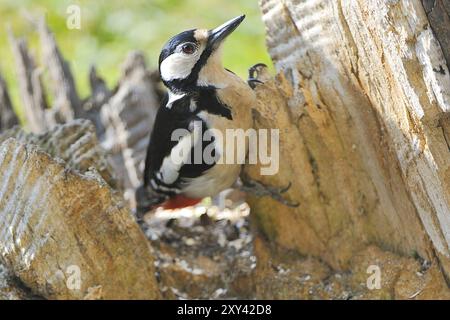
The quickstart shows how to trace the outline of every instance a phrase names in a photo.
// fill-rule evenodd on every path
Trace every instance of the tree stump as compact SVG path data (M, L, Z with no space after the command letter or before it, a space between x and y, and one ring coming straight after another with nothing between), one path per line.
M300 203L299 208L289 208L267 197L250 199L254 220L265 238L284 248L320 258L335 269L348 269L355 253L372 244L401 255L418 256L437 264L446 276L450 276L450 117L450 76L446 59L448 36L438 30L450 30L449 18L435 19L433 15L445 14L425 7L419 0L408 1L326 0L312 1L262 0L260 4L267 32L267 46L279 75L257 88L258 101L255 123L256 128L280 128L280 173L273 176L259 176L258 166L247 166L246 171L251 178L282 188L292 181L292 186L284 197Z

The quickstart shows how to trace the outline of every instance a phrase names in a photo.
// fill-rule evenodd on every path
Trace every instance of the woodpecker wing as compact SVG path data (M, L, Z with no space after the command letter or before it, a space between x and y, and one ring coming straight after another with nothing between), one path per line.
M203 141L203 135L207 127L207 123L190 110L192 101L190 96L184 96L172 102L166 99L164 104L158 111L155 122L148 149L144 174L144 181L146 186L150 186L156 191L170 196L181 192L185 183L190 179L200 176L207 170L212 167L215 163L205 163L202 155L204 148L210 143L214 143L213 139L210 141ZM198 155L199 151L201 153L200 158Z

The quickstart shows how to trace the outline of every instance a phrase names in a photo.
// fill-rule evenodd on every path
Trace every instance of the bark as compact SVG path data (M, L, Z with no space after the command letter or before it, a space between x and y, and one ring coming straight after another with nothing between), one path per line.
M112 185L123 190L126 198L134 209L134 189L140 184L148 141L161 96L159 80L146 68L144 56L140 53L132 53L124 63L122 76L118 84L113 90L109 90L104 81L97 73L95 66L92 66L89 75L91 94L87 99L80 100L73 77L68 63L61 54L53 34L47 26L44 18L38 19L30 17L31 22L35 25L39 34L43 61L48 74L48 86L51 90L53 104L51 108L47 108L47 95L41 81L42 68L36 66L34 59L30 54L24 39L16 40L10 31L10 39L16 61L17 71L26 118L26 125L33 133L44 133L54 128L57 124L66 123L78 118L90 119L94 125L99 140L106 151L113 166L115 174L114 178L105 178Z
M55 299L154 299L161 296L155 278L153 259L148 242L121 198L105 182L93 166L85 173L72 169L73 163L52 157L42 149L30 144L25 145L13 138L9 138L0 146L0 174L3 178L0 183L0 260L32 291L46 298ZM64 146L64 138L59 136L60 144ZM58 155L64 157L66 153L57 151ZM47 150L55 152L51 145Z
M439 42L446 60L447 64L447 68L449 67L450 55L450 39L449 35L450 17L450 2L443 0L422 0L423 5L429 21L431 27L436 38ZM443 69L438 68L438 72L443 72Z
M46 96L41 79L42 68L37 66L23 39L17 40L10 32L10 38L17 67L17 72L29 133L16 126L10 129L14 122L8 112L12 108L4 83L0 81L1 130L0 143L0 244L0 299L33 298L27 287L40 297L55 299L90 299L113 298L153 299L161 297L155 277L153 254L148 241L140 229L123 197L123 188L134 196L134 187L140 182L148 139L159 102L158 83L146 68L143 55L135 53L126 61L119 85L111 92L93 67L89 73L92 95L80 102L70 69L59 50L54 38L42 19L38 24L44 63L49 74L48 83L53 95L53 106L47 109ZM73 266L79 269L81 278L80 287L72 288L74 272ZM114 168L110 165L111 159L119 159ZM106 149L100 146L96 133ZM9 271L3 273L4 265Z
M293 184L282 196L299 207L288 207L268 197L248 197L256 233L253 248L245 247L251 257L246 268L237 265L232 277L224 270L232 269L228 263L210 273L193 276L186 271L185 262L159 265L161 285L166 291L173 285L200 297L221 286L223 278L233 278L230 288L249 298L396 298L405 299L450 297L447 281L450 276L450 140L449 7L444 0L260 0L267 31L267 45L278 73L275 79L263 73L257 76L265 83L256 87L258 102L253 113L255 128L280 129L280 167L277 175L260 176L261 165L245 166L244 173L252 179L277 188ZM0 298L31 298L20 282L45 298L159 298L149 244L132 217L124 197L133 208L133 193L141 181L146 148L161 94L157 79L146 68L142 54L132 53L124 65L120 83L111 91L93 67L89 73L92 95L81 102L69 66L60 53L54 38L42 20L38 29L55 105L49 110L37 66L24 41L10 36L18 71L18 77L29 133L17 127L4 131L0 139L0 262L8 268L8 274L0 264ZM0 131L12 126L14 117L3 110L12 110L4 83L0 80ZM367 266L378 265L382 271L382 289L370 291L366 286ZM81 289L70 290L68 269L71 265L81 267ZM170 262L182 254L168 246L171 255L158 253ZM190 241L188 253L194 252L192 265L196 265L198 256ZM181 241L184 237L171 230L174 237ZM216 265L211 260L203 259L203 264ZM206 234L208 249L214 248ZM174 290L168 297L179 296Z
M159 104L155 83L146 67L143 54L133 51L127 58L122 68L122 75L117 89L101 110L101 119L106 129L102 142L103 147L112 154L115 171L123 183L126 198L134 208L134 191L142 182L145 157L150 134Z
M83 119L77 119L66 124L56 125L53 129L41 134L27 133L18 127L12 129L4 132L0 137L0 144L9 138L13 138L24 144L32 144L39 147L49 153L52 157L59 158L66 162L67 166L84 174L92 168L96 169L100 175L110 186L115 187L117 183L114 172L109 162L107 153L100 147L96 136L94 127L90 121Z
M103 105L107 103L107 102L113 93L107 87L105 82L97 73L96 67L92 65L89 72L89 80L91 91L90 97L86 99L83 103L83 108L86 113L86 118L90 119L95 126L97 135L101 140L103 138L105 131L105 127L102 121L101 116L101 109Z
M53 93L54 99L52 110L54 113L54 119L59 123L63 123L77 118L84 117L84 111L82 107L80 99L77 92L72 74L69 65L62 56L52 33L47 26L44 18L42 18L37 21L41 44L43 60L49 73L51 81L49 82Z
M20 284L8 270L4 266L0 264L0 300L16 300L31 299L35 298L29 291L24 288Z
M9 37L16 63L17 75L20 93L27 122L27 127L32 131L38 133L45 131L47 128L45 112L47 105L44 92L41 81L41 76L42 70L36 67L34 59L29 52L25 39L16 39L10 31L9 33Z
M264 236L282 247L319 258L335 269L348 269L355 253L372 244L401 255L417 255L438 265L450 276L450 164L449 141L450 79L445 56L445 34L432 30L449 30L448 19L429 20L420 0L402 1L332 0L306 1L262 0L260 4L266 26L268 49L279 75L257 88L258 103L255 121L256 128L280 128L280 173L274 176L259 176L259 166L247 167L246 171L254 179L277 186L293 185L284 197L300 203L299 208L289 208L267 197L250 199L255 222Z
M13 108L6 83L1 74L0 75L0 132L10 128L18 124L19 122L17 117L13 109Z

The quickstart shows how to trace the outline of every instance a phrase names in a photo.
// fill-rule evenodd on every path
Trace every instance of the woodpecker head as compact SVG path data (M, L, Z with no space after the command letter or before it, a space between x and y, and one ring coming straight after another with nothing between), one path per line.
M245 14L228 21L220 26L212 30L200 29L196 29L185 31L171 38L165 45L161 52L159 59L159 69L161 78L165 85L171 90L175 92L187 92L195 89L196 87L212 85L210 82L216 72L223 70L220 54L221 45L227 36L231 34L239 25L244 20Z

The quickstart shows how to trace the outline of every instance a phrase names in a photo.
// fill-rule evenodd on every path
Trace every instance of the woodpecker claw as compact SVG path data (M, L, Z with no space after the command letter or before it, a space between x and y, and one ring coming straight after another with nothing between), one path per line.
M247 81L249 85L252 89L256 89L257 84L261 84L265 82L259 79L260 75L263 69L264 71L267 67L268 66L262 63L258 63L249 68L248 73L248 79Z
M255 72L258 76L259 70L263 68L267 68L267 65L263 63L258 63L249 68L249 78L255 78Z
M280 188L279 193L281 194L286 192L291 188L292 184L290 181L287 186L283 188Z
M286 192L291 188L292 184L290 181L286 187L275 187L266 185L261 182L245 177L246 178L241 177L242 184L241 189L246 192L251 193L259 197L266 196L270 196L275 200L289 207L298 207L300 204L297 202L292 202L283 198L282 194Z
M255 89L257 85L258 84L262 84L263 82L259 80L253 78L249 78L247 81L248 85L253 89Z

